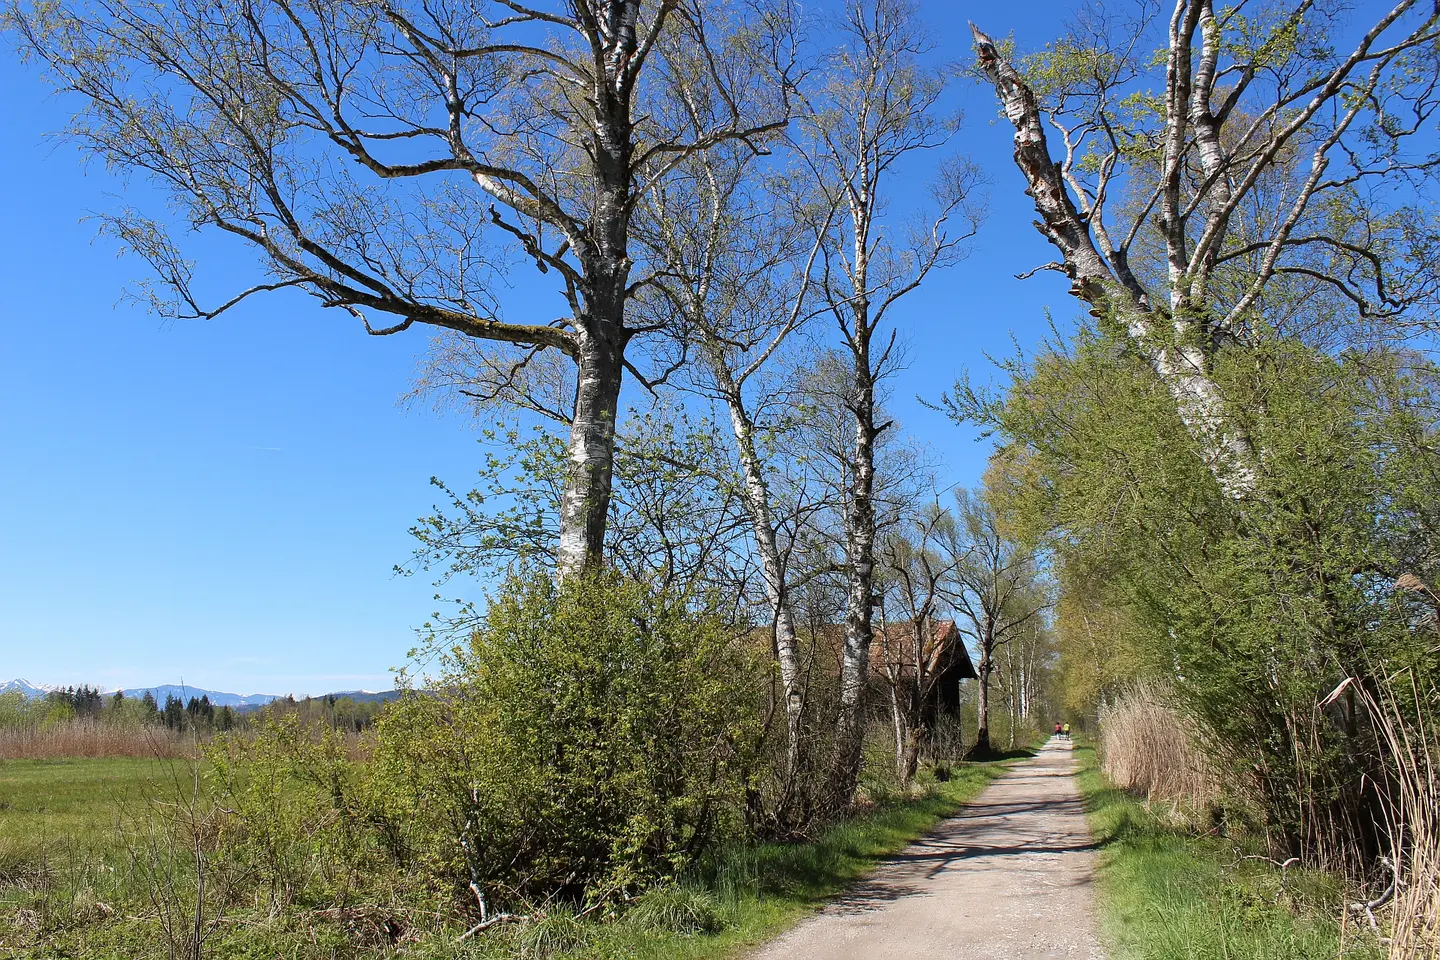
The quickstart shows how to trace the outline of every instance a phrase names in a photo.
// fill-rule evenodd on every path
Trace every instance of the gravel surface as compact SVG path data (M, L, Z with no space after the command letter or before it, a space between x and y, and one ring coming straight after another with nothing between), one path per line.
M1094 849L1073 777L1075 767L1069 742L1054 737L1033 760L1023 762L991 786L958 816L942 822L932 834L885 862L870 877L752 957L757 960L1037 960L1105 960L1096 930L1094 903Z

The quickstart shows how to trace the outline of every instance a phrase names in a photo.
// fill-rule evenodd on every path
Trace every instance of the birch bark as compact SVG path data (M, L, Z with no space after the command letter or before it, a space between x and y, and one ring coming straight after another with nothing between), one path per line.
M1146 57L1148 14L1141 13L1126 37L1090 32L1041 56L1046 65L1065 75L1068 55L1088 55L1088 67L1045 89L1053 108L1043 111L1034 89L988 36L972 24L978 67L991 84L1014 133L1014 158L1039 217L1035 225L1061 255L1052 268L1070 277L1072 295L1090 305L1095 315L1119 323L1174 399L1178 413L1222 490L1233 499L1247 499L1255 490L1263 460L1227 405L1213 369L1219 345L1234 341L1276 275L1304 276L1365 318L1399 316L1434 296L1427 271L1372 255L1378 233L1354 242L1345 235L1346 213L1329 222L1322 201L1330 199L1343 211L1358 187L1409 175L1428 176L1439 160L1423 146L1409 155L1401 147L1426 124L1398 124L1389 119L1403 114L1429 118L1433 113L1433 45L1440 36L1440 9L1410 0L1383 9L1347 48L1320 36L1335 25L1309 0L1242 18L1231 8L1217 12L1213 0L1174 0L1164 36L1163 87L1154 92L1158 121L1136 121L1129 101L1154 63ZM1166 291L1149 293L1130 268L1130 249L1142 232L1162 238ZM1118 181L1143 200L1129 229L1108 223L1106 201ZM1287 180L1276 210L1257 210L1265 177ZM1303 170L1298 144L1313 145L1309 171ZM1352 129L1387 130L1381 144ZM1063 150L1050 148L1047 124L1063 139ZM1309 258L1322 249L1332 261L1317 268ZM1229 263L1223 297L1213 279ZM1323 178L1331 163L1344 164L1343 172ZM1243 209L1244 230L1237 236L1237 210ZM1375 211L1366 209L1360 220L1376 223ZM1383 202L1373 191L1363 203Z
M718 343L709 345L711 373L723 396L731 419L744 486L744 502L749 515L766 595L772 610L776 654L779 667L786 720L787 750L786 776L791 791L800 786L805 760L804 714L806 695L795 616L786 581L785 564L780 548L765 467L756 447L754 424L745 404L742 390L720 353Z

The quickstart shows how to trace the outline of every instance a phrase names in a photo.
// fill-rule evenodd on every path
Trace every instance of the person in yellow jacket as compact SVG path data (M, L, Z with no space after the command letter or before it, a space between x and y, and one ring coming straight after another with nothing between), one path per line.
M1069 740L1071 736L1071 729L1070 724L1067 722L1063 724L1062 732L1065 739Z

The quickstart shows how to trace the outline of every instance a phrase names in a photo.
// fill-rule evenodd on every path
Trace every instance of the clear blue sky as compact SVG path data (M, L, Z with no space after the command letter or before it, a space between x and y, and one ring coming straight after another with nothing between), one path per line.
M409 557L408 526L434 503L431 475L466 485L480 459L476 433L464 417L399 406L427 340L423 330L380 339L298 294L258 299L216 321L168 323L120 300L123 288L144 269L81 220L87 212L114 207L127 187L46 134L64 125L68 107L6 49L0 56L0 89L8 91L0 118L0 276L6 296L0 304L0 681L19 676L37 683L133 686L176 682L240 693L315 693L348 688L385 688L434 605L427 578L394 578L391 567ZM1010 159L1010 137L987 90L963 81L955 93L968 118L955 146L981 163L991 177L989 217L968 259L907 298L897 317L911 346L911 363L895 386L897 412L906 427L933 447L944 482L975 483L989 449L911 397L936 398L965 367L984 372L984 353L1009 354L1011 331L1027 346L1042 332L1047 303L1061 320L1075 316L1062 279L1051 273L1020 283L1012 275L1051 259ZM936 62L969 56L967 14L998 36L1014 28L1024 49L1043 43L1051 29L1035 4L1003 13L936 2L926 6L941 47ZM208 277L238 286L254 273L250 261L201 263ZM506 315L524 316L526 303L510 298ZM154 205L137 183L129 199Z

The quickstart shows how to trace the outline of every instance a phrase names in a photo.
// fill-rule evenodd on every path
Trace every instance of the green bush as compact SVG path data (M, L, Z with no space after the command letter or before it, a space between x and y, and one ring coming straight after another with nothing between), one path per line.
M208 748L209 774L230 813L219 838L224 863L231 871L249 876L267 890L271 904L282 908L296 902L315 907L347 902L364 890L372 896L382 882L395 876L400 856L388 841L393 835L371 795L378 787L367 764L356 756L358 744L343 732L303 725L294 714L265 720L251 735L218 737Z
M554 581L544 576L515 577L498 593L469 645L451 652L431 695L406 697L381 717L373 765L379 816L387 823L404 824L406 850L432 872L462 886L473 882L492 906L552 898L584 903L623 895L673 873L713 844L737 833L744 783L758 739L753 698L763 687L761 675L712 608L605 572Z
M1325 701L1343 679L1413 668L1423 677L1435 668L1431 590L1440 575L1434 544L1440 523L1434 396L1440 373L1422 361L1382 351L1334 356L1261 334L1247 349L1223 352L1213 370L1234 418L1260 453L1253 491L1239 502L1224 494L1176 412L1174 400L1148 367L1112 332L1087 328L1026 364L1013 366L1014 382L1002 401L968 396L967 414L1005 436L1007 465L1017 481L999 495L1009 521L1048 540L1064 595L1057 624L1068 672L1086 673L1087 714L1131 679L1114 668L1164 680L1230 787L1260 809L1276 855L1355 864L1369 861L1380 848L1385 769L1374 732L1351 700Z

